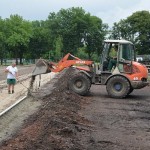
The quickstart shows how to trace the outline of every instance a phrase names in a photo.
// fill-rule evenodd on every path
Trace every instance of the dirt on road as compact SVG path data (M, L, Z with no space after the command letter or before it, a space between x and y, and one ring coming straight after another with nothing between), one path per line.
M147 87L140 90L134 91L130 96L125 99L113 99L108 96L106 92L105 86L96 85L92 86L89 95L83 97L69 91L67 86L67 82L73 72L74 71L69 69L64 72L60 74L58 80L54 83L55 88L52 92L48 94L48 88L52 84L49 82L45 87L41 88L39 93L35 96L34 100L42 101L42 104L39 108L33 115L28 117L24 122L23 126L9 139L3 141L0 146L0 150L17 150L15 149L24 150L149 150L150 148L150 87Z

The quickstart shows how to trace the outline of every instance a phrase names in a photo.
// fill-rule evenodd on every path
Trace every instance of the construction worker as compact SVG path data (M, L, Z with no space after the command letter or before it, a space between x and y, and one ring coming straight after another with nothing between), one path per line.
M112 47L110 54L109 55L110 58L108 66L108 71L111 71L114 66L115 69L117 62L117 55L118 49L118 45L115 45L113 49Z
M16 83L16 79L18 76L18 70L16 66L16 63L15 62L11 62L13 63L5 69L5 71L7 74L7 78L8 90L8 94L12 94L11 93L13 94L14 92L14 87Z

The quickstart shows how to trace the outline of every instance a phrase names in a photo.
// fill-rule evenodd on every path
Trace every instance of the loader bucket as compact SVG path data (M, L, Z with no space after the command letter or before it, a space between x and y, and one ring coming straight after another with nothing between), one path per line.
M47 68L49 68L49 64L46 60L42 59L40 59L36 62L35 66L36 65L33 71L32 72L32 76L39 75L40 74L44 74L50 72L52 72Z

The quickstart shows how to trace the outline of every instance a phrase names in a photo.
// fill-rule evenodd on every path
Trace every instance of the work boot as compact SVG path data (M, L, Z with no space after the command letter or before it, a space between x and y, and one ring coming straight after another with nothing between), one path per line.
M14 92L14 90L12 90L12 95Z

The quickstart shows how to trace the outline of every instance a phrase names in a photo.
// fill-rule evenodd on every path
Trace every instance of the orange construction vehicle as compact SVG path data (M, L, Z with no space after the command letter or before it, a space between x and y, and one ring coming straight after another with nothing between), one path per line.
M84 95L88 93L92 84L95 84L106 85L106 89L109 95L114 98L123 98L130 94L134 89L140 89L148 85L149 84L148 79L148 70L146 66L137 62L136 63L136 58L134 45L130 41L122 40L105 40L104 43L103 51L101 57L100 66L97 65L93 63L93 61L82 60L70 54L68 54L61 60L60 60L58 64L51 63L41 59L37 61L35 69L33 71L33 75L36 75L46 73L51 71L53 72L57 72L61 71L65 68L73 66L77 64L81 64L84 66L76 66L76 69L78 73L74 74L68 82L69 89L81 95ZM114 50L117 45L116 57L112 58L111 54L110 56L112 50ZM112 54L115 53L114 51Z
M49 62L44 59L40 59L36 62L36 66L33 71L32 74L33 76L45 73L54 72L59 72L65 69L66 68L73 66L80 70L84 70L88 72L92 71L91 70L91 66L92 68L93 61L83 60L82 60L79 58L74 56L69 53L65 55L58 63L50 62Z

